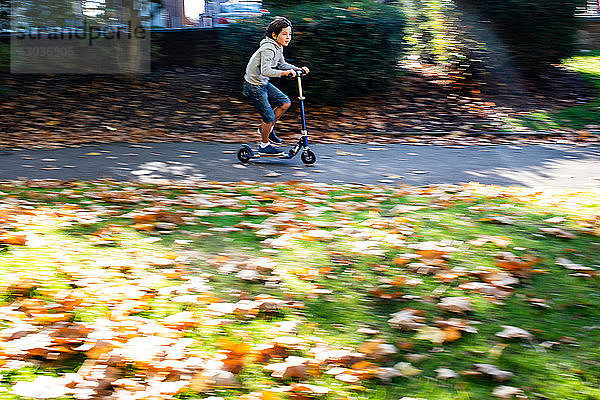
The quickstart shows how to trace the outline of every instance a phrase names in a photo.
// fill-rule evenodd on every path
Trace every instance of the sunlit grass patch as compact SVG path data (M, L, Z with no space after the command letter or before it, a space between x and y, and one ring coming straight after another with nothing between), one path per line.
M546 112L536 112L521 116L515 117L508 120L513 126L535 131L555 130L559 130L563 128L582 130L591 125L597 125L600 120L600 100L598 98L588 103L569 107L554 111ZM600 92L600 51L591 51L581 55L572 57L563 61L563 66L570 70L582 74Z
M33 381L42 374L59 376L77 371L84 383L69 382L67 398L96 378L86 372L89 366L113 374L109 391L151 387L158 373L164 383L164 395L185 399L211 395L229 398L294 398L292 390L330 390L324 398L354 397L367 399L412 397L488 399L500 384L517 387L531 398L587 399L596 395L598 321L600 301L598 275L600 258L598 193L591 191L550 190L546 191L478 185L417 187L347 186L294 183L265 185L207 183L198 187L133 185L111 182L43 183L2 183L0 190L7 195L0 202L1 233L0 278L0 338L0 398L16 399L11 390L16 381ZM475 364L488 364L515 375L501 383L475 369ZM496 336L509 325L528 331L527 339ZM38 349L17 340L38 334L43 339ZM450 368L458 375L447 380L438 377L439 368ZM57 329L67 329L61 336L52 336ZM183 385L167 393L176 383Z

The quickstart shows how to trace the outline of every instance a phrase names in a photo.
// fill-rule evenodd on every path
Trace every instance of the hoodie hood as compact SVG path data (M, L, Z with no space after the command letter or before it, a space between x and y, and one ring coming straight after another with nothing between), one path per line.
M275 40L271 38L266 37L260 41L260 46L262 46L268 43L273 45L277 49L279 49L281 47Z
M251 57L246 68L245 81L253 85L259 85L263 86L268 84L270 78L278 78L282 76L282 71L293 69L297 69L297 67L286 62L283 54L284 48L277 43L273 38L265 38L260 41L260 46Z

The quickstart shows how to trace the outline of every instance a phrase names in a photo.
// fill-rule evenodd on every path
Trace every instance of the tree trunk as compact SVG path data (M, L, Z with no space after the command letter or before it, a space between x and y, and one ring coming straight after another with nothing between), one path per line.
M149 55L145 54L146 48L144 41L148 41L150 32L146 32L141 25L142 20L137 9L135 0L122 0L122 14L129 27L129 33L127 45L123 46L124 58L122 66L124 74L130 77L137 77L137 75L147 72L145 64L146 59Z

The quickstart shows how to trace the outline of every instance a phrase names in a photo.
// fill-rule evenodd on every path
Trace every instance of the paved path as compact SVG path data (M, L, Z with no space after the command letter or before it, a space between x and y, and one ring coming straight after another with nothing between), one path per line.
M20 178L39 179L47 178L88 180L98 178L146 181L159 178L178 179L200 178L221 181L253 180L258 181L283 181L301 179L330 183L345 183L394 184L400 182L415 185L477 181L484 184L514 185L538 187L600 188L600 146L579 147L564 145L510 145L452 147L391 144L386 145L374 144L347 145L339 144L316 144L311 146L318 158L315 166L304 166L298 156L290 160L266 159L242 166L237 160L236 153L240 146L236 144L191 142L184 143L103 144L53 150L23 150L0 153L0 180L7 180Z

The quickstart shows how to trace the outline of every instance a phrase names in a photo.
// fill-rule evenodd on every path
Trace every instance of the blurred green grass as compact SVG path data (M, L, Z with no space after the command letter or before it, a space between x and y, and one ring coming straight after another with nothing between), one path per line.
M329 187L326 192L300 184L278 184L270 187L229 185L227 198L244 197L243 208L213 207L210 215L197 216L196 223L181 224L162 235L132 229L124 214L161 203L169 213L202 211L202 205L193 209L178 204L177 198L186 194L174 189L151 188L145 200L129 205L96 199L106 188L102 185L81 183L77 192L81 197L73 198L70 189L34 189L0 185L5 197L26 200L30 211L49 214L44 223L27 226L28 231L45 238L46 247L8 246L0 255L0 282L17 270L39 275L40 289L73 287L61 271L56 252L69 256L71 264L108 273L105 279L125 286L133 273L103 270L94 264L96 260L115 259L134 260L146 255L195 254L187 273L209 276L213 294L227 302L264 293L306 304L303 310L284 310L267 318L233 319L230 325L188 328L185 335L196 340L194 348L211 355L219 349L219 339L243 340L254 345L270 342L275 322L299 320L298 336L305 339L316 336L334 346L357 348L370 337L357 329L368 326L381 332L376 336L403 349L382 364L390 366L412 353L428 355L425 360L414 365L423 372L411 378L397 378L386 384L374 379L361 382L362 390L326 376L309 377L308 382L328 386L333 392L326 398L397 399L406 396L436 399L489 399L496 383L481 378L465 376L448 381L436 380L436 368L446 367L458 372L470 369L473 363L490 363L516 374L508 384L523 389L531 399L600 399L599 339L600 285L598 278L573 277L554 261L561 256L586 266L600 266L600 243L597 236L580 232L582 216L569 210L520 201L523 197L474 193L470 191L418 188ZM212 215L224 211L238 212L255 206L273 210L289 201L302 201L327 210L315 216L290 209L295 220L328 225L347 218L350 228L383 236L403 224L415 230L405 238L406 246L378 244L379 255L351 251L360 240L344 233L331 240L297 239L276 254L265 253L264 239L247 229L237 232L212 232L209 228L230 227L243 221L261 223L268 216ZM446 269L460 267L470 271L486 267L496 269L494 258L500 251L512 251L515 255L534 254L543 260L535 267L545 271L523 279L503 305L494 303L482 296L456 287L466 279L443 281L433 276L417 274L392 260L412 250L408 246L425 242L452 244L458 250L448 254ZM403 332L389 326L390 314L408 307L424 311L428 322L454 316L437 308L432 293L442 296L469 296L476 310L466 318L477 321L478 334L466 333L454 342L442 345L414 338L414 332ZM248 282L222 270L209 260L218 253L237 260L269 255L277 262L276 273L283 281L283 286L269 287L260 282ZM0 372L0 400L16 400L9 390L19 380L31 380L40 373L54 375L76 371L84 359L74 358L61 365L45 363ZM248 361L239 376L244 389L213 389L209 394L234 399L255 390L264 390L277 382L257 363ZM148 302L146 309L133 314L158 321L183 310L204 313L204 304L172 302L164 293ZM66 201L84 210L104 208L99 221L91 225L65 224L51 215L65 207ZM165 274L168 269L156 265L142 272L153 279L155 290L185 282L176 276ZM556 216L567 219L559 227L578 234L576 239L563 239L540 233L539 228L550 226L544 220ZM503 324L517 326L532 332L536 338L531 341L510 341L495 336ZM113 305L99 303L72 314L74 321L91 322L108 314ZM466 244L480 235L502 236L512 241L506 250L490 242L479 247ZM95 244L90 239L94 231L116 226L110 245ZM590 202L591 193L580 193L584 216L600 211L600 202ZM423 283L414 287L385 284L399 277L422 279ZM375 287L385 293L399 291L414 297L408 299L390 298L373 293ZM513 224L493 224L484 219L497 215L511 217ZM219 196L226 191L219 189L190 189L195 194ZM135 192L136 186L111 184L112 193ZM393 211L398 204L423 207L400 215ZM526 301L530 298L544 299L551 308L539 308ZM330 268L307 279L302 270ZM0 306L9 305L17 297L4 293ZM198 394L187 390L178 398L197 398ZM43 290L31 292L30 296L44 299ZM311 292L316 286L329 292L317 295ZM492 350L503 343L507 345L499 355ZM387 223L383 228L372 227L376 221ZM549 348L540 345L545 342L557 342ZM143 240L150 237L157 239L153 244ZM270 217L279 211L268 211ZM0 327L9 327L5 320Z
M568 69L578 73L585 77L596 89L598 93L596 99L588 103L548 112L536 112L510 119L510 122L515 126L535 131L558 130L565 128L571 129L582 130L591 125L598 125L600 120L600 50L594 50L567 59L563 61L562 65ZM597 132L599 128L591 129Z

